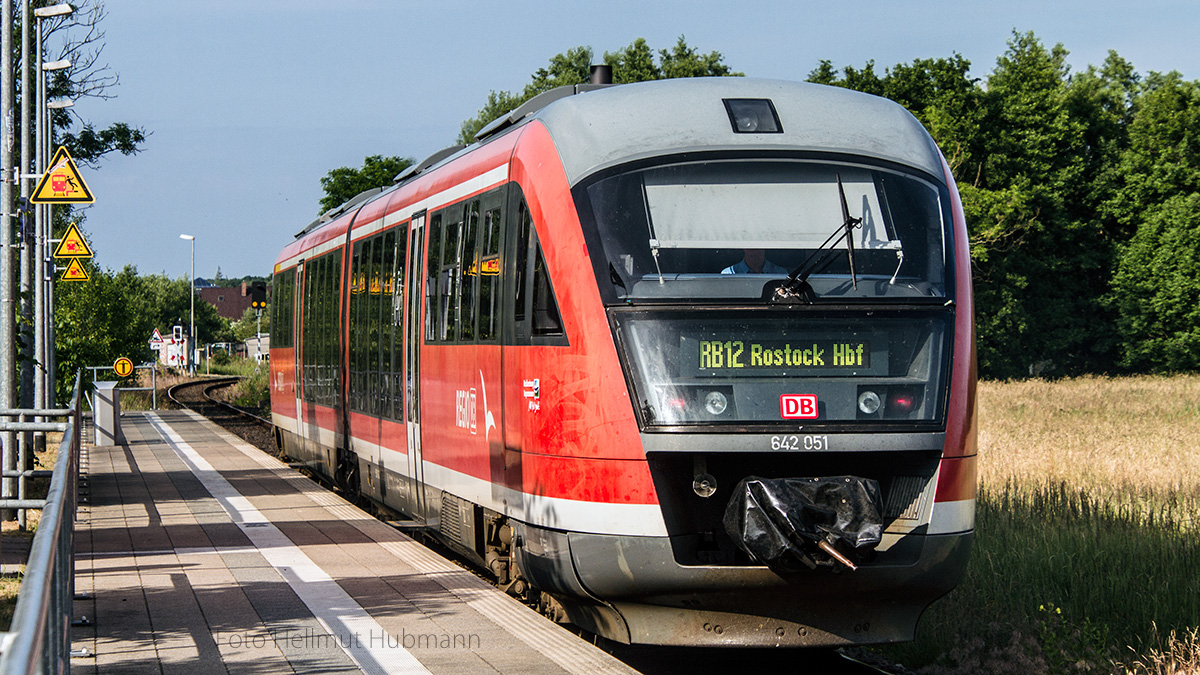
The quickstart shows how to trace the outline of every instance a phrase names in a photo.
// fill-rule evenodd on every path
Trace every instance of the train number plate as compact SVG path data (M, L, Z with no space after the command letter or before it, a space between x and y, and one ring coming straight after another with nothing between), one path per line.
M780 435L771 437L771 450L814 451L826 451L830 449L828 435Z

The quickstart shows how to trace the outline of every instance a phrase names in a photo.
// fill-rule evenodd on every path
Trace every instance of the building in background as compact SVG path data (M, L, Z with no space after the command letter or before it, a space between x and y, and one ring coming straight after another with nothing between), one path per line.
M235 321L241 319L247 309L251 308L252 299L251 294L251 287L249 283L243 282L239 286L227 287L210 286L197 289L199 299L209 303L216 308L219 316Z

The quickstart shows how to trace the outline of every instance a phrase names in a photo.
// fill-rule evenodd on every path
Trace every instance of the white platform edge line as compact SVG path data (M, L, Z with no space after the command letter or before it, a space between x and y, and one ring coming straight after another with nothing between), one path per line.
M147 418L155 429L254 544L258 551L289 585L313 615L331 635L359 638L334 641L362 671L373 674L406 673L433 675L408 650L399 645L389 645L389 649L376 648L376 640L362 636L384 636L386 632L340 585L267 519L165 421L155 413L149 412ZM248 523L255 523L255 528L244 527Z
M501 627L519 626L521 631L509 630L513 635L569 672L584 675L595 673L632 674L637 672L621 662L556 625L513 598L494 595L486 591L500 592L401 533L401 542L378 542L381 546L421 572L432 575L461 575L461 582L456 589L447 588L435 576L434 580L452 593L464 599L470 607ZM291 468L231 433L210 422L219 437L264 467L274 471L299 476ZM347 520L376 520L337 495L322 490L319 494L308 494L311 498ZM194 411L186 411L201 421L208 421ZM476 588L462 588L468 584L478 584Z

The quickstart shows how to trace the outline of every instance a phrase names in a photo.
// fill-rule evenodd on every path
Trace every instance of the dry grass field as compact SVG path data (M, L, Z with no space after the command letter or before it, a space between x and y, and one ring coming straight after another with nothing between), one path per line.
M1092 377L1056 381L984 382L979 386L980 474L976 544L965 583L925 613L916 643L883 649L887 657L929 673L1200 673L1200 413L1200 376L1114 378Z
M1108 378L1092 377L1058 381L982 382L979 386L980 442L980 480L983 485L996 487L1012 481L1028 484L1061 482L1107 496L1160 495L1176 491L1197 495L1200 491L1200 376Z

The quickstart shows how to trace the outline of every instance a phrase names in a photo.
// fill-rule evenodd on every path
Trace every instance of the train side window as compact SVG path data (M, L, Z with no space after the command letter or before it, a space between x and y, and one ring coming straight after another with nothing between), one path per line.
M367 344L366 357L367 383L367 413L374 415L378 413L380 394L380 366L379 362L380 338L380 298L382 290L382 246L378 237L373 237L369 254L365 256L368 265L367 284Z
M462 255L461 247L463 222L461 205L454 205L445 211L445 219L443 233L444 237L441 269L438 279L440 319L439 323L441 331L438 337L441 341L453 342L457 339L459 318L460 281L458 271Z
M361 412L364 408L364 390L365 384L363 323L365 319L364 302L365 273L364 266L364 251L370 242L360 241L355 243L352 257L350 299L350 328L348 339L348 347L350 366L350 409Z
M306 269L305 295L307 296L307 305L304 320L305 347L302 355L305 387L304 398L322 404L327 401L327 364L329 360L327 355L330 327L330 319L328 309L328 299L331 255L325 255L310 262Z
M515 322L520 325L526 320L526 284L528 253L533 230L532 225L532 219L525 201L521 199L518 206L519 232L516 250L516 258L514 270L514 296L513 317Z
M518 223L515 251L512 316L514 325L513 340L516 344L535 342L539 344L566 344L564 328L542 248L527 204L522 196L517 202L515 215Z
M379 262L380 285L377 300L378 341L377 352L373 357L377 372L377 395L373 406L375 414L382 416L390 415L391 407L390 397L393 390L391 379L391 347L393 340L393 326L391 318L395 248L395 230L390 230L377 237L378 252L375 257Z
M465 223L463 233L463 249L459 267L460 301L459 342L473 342L475 337L475 317L476 313L475 294L475 281L478 277L479 268L476 250L480 217L480 202L477 198L466 206Z
M435 342L441 330L438 321L441 315L438 306L437 280L440 267L441 253L442 213L435 213L430 217L428 229L429 233L427 256L427 277L425 285L425 342Z
M539 336L555 336L563 334L563 328L558 308L540 244L534 243L537 249L532 277L532 292L533 298L532 319L532 335Z
M302 387L302 395L306 400L308 397L308 370L307 366L308 360L307 351L311 348L309 323L311 319L311 297L312 265L311 263L301 269L302 275L302 285L300 301L300 351L298 355L298 369L297 378Z
M307 268L308 282L306 286L306 293L308 297L308 310L305 320L306 344L303 356L306 382L306 399L315 401L317 393L317 370L320 359L320 346L318 338L321 331L320 316L318 309L320 296L323 290L320 285L320 272L322 267L320 259L312 260Z
M325 292L325 309L327 330L325 334L325 373L324 402L331 406L336 404L340 379L340 366L338 357L341 331L340 306L341 274L341 249L326 256L328 287Z
M384 301L388 304L385 315L388 319L387 344L384 350L385 370L390 374L388 392L388 407L385 411L385 415L394 419L400 419L403 414L403 316L408 224L390 231L388 240L392 258L391 269L391 283Z
M479 268L479 301L478 338L482 341L493 341L497 336L498 305L499 299L500 252L502 233L502 210L498 207L487 210L484 215L481 233L482 238Z
M323 334L327 328L324 324L323 299L327 290L324 283L324 274L326 266L326 259L322 257L314 260L310 270L313 280L311 285L312 301L312 320L310 324L311 341L309 343L312 351L306 351L307 368L310 372L309 378L311 383L310 394L310 400L319 402L322 396L321 381L321 370L324 360L323 354L324 350Z
M272 282L273 299L271 306L271 323L273 335L273 347L278 348L293 347L292 305L295 280L295 269L291 268L275 275Z

